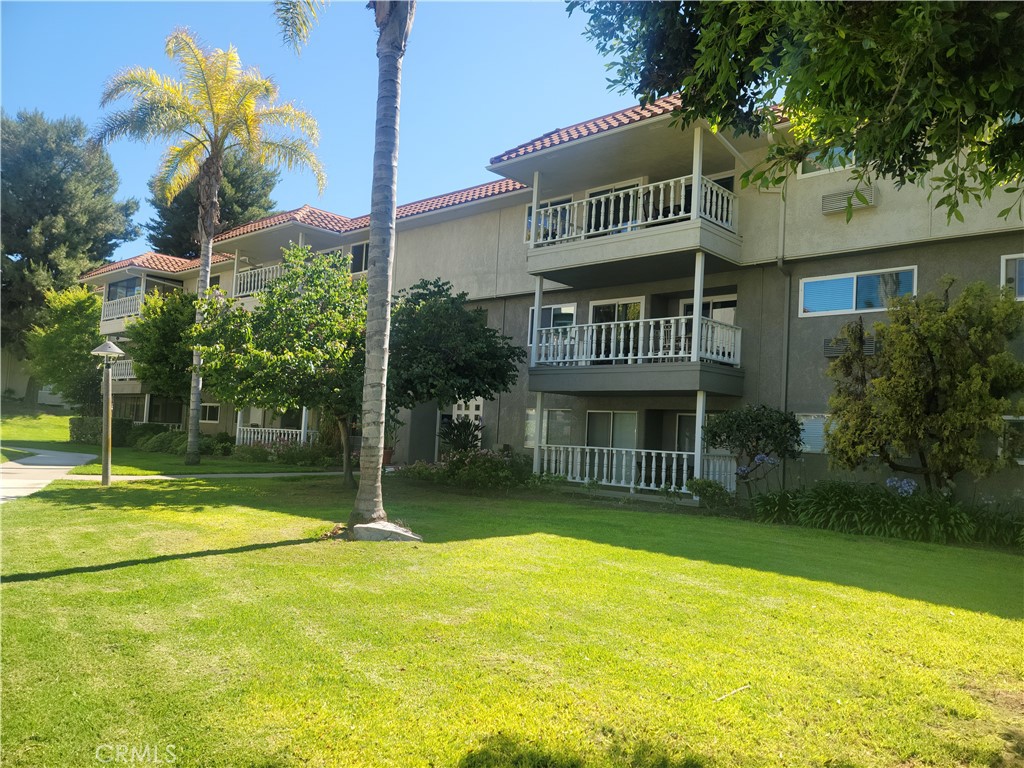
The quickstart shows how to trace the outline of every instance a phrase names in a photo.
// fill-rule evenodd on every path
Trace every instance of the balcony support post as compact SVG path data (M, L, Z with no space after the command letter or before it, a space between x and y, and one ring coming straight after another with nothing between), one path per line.
M239 254L237 249L235 249L234 254L232 280L231 293L229 294L233 297L237 296L238 282Z
M149 423L150 406L151 398L151 394L147 392L144 396L144 406L143 423Z
M300 437L300 444L305 447L308 437L308 425L309 415L308 408L304 406L302 410L302 415Z
M533 176L532 201L532 214L530 218L530 230L528 247L531 249L535 247L537 231L538 231L538 218L540 171L535 171Z
M535 279L535 289L533 323L531 342L532 345L530 359L531 366L536 366L538 358L540 334L540 324L542 320L543 284L544 278L538 274Z
M539 475L541 471L541 447L543 436L543 392L536 392L535 415L536 422L535 427L535 440L533 460L533 475Z
M697 401L695 417L694 442L694 478L703 478L703 435L706 412L706 391L702 390L697 390Z
M241 439L241 433L243 426L243 408L237 405L236 406L236 440L235 444L239 446Z
M702 175L703 131L700 123L695 123L694 128L692 170L692 189L691 212L691 220L698 220L702 212Z
M691 347L691 362L700 362L701 330L703 294L705 265L704 252L699 250L695 254L693 313Z

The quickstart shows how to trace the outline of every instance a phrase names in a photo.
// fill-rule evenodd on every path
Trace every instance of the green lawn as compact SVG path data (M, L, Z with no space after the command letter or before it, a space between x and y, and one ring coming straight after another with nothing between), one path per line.
M0 447L0 464L9 461L14 461L31 455L31 452L21 451L5 447Z
M237 457L203 456L198 467L185 465L184 457L162 453L149 453L126 447L115 447L112 451L112 475L123 475L258 473L323 471L316 467L303 467L274 463L245 461ZM100 446L69 442L68 413L41 413L16 403L10 404L5 400L0 436L3 443L27 448L99 454ZM101 475L101 466L99 458L75 470L76 474Z
M101 487L66 481L0 508L2 524L2 746L5 766L94 765L101 745L147 746L183 766L509 766L679 768L742 766L987 766L1019 764L1024 744L1022 633L1024 558L1007 553L872 539L643 510L564 498L488 498L447 493L388 477L388 511L426 537L423 544L359 544L315 539L351 508L337 477L279 479L150 481Z

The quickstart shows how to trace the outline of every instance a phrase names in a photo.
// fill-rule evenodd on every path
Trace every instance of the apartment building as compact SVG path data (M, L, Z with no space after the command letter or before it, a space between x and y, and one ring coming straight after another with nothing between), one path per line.
M762 159L768 140L715 134L699 123L684 130L669 124L678 97L669 97L542 135L492 158L488 167L500 179L398 208L395 290L424 278L443 277L487 311L488 323L530 350L514 389L489 402L423 405L406 415L395 454L398 463L435 458L438 420L465 412L482 420L486 445L532 452L536 469L635 491L684 486L689 476L708 476L732 484L735 468L727 456L703 449L701 435L707 415L747 403L765 403L798 413L804 425L805 455L785 468L790 479L809 480L828 472L821 439L831 384L825 374L841 326L859 315L868 323L883 319L888 298L937 289L942 275L1013 287L1024 301L1024 231L1019 220L998 219L999 203L970 209L965 222L947 222L921 189L880 182L866 189L849 224L843 212L853 187L845 172L806 162L781 195L739 186L740 175ZM290 242L351 252L356 272L365 264L369 218L350 218L305 206L222 233L217 239L213 276L230 295L249 297L280 272L280 249ZM116 338L147 290L194 289L198 264L154 253L95 270L84 278L105 291L102 332ZM275 414L214 402L204 404L204 430L235 432L240 443L273 436L308 436L315 423L308 414ZM122 360L115 392L120 413L142 420L175 420L173 407L148 396ZM987 483L995 491L1024 489L1024 463Z

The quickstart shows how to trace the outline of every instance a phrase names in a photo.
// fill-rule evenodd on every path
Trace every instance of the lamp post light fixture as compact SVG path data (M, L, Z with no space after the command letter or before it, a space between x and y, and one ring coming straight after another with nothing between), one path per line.
M110 340L92 350L91 354L96 355L103 358L102 396L103 404L102 439L101 452L102 470L101 485L105 487L110 485L112 445L112 372L111 368L113 360L126 354Z

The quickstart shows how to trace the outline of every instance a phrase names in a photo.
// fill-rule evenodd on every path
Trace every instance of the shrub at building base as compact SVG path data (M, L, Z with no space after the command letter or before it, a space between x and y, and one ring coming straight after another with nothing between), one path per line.
M78 416L70 418L70 442L100 446L102 441L103 419L98 416ZM111 429L111 445L116 448L129 445L129 435L133 426L132 419L113 418Z
M127 443L130 447L137 448L144 441L158 434L164 433L169 431L169 426L165 424L147 423L134 425L129 432L127 438Z
M986 505L968 505L941 494L918 492L914 481L892 479L888 490L877 485L843 482L828 482L804 488L760 494L753 498L752 507L754 519L760 522L788 524L848 533L941 543L967 543L975 541L1002 546L1024 545L1024 504L1002 508Z
M532 462L528 457L509 450L498 452L483 450L451 452L444 461L433 464L418 462L399 471L402 476L428 481L448 486L473 490L506 490L533 487L541 480L532 473Z

